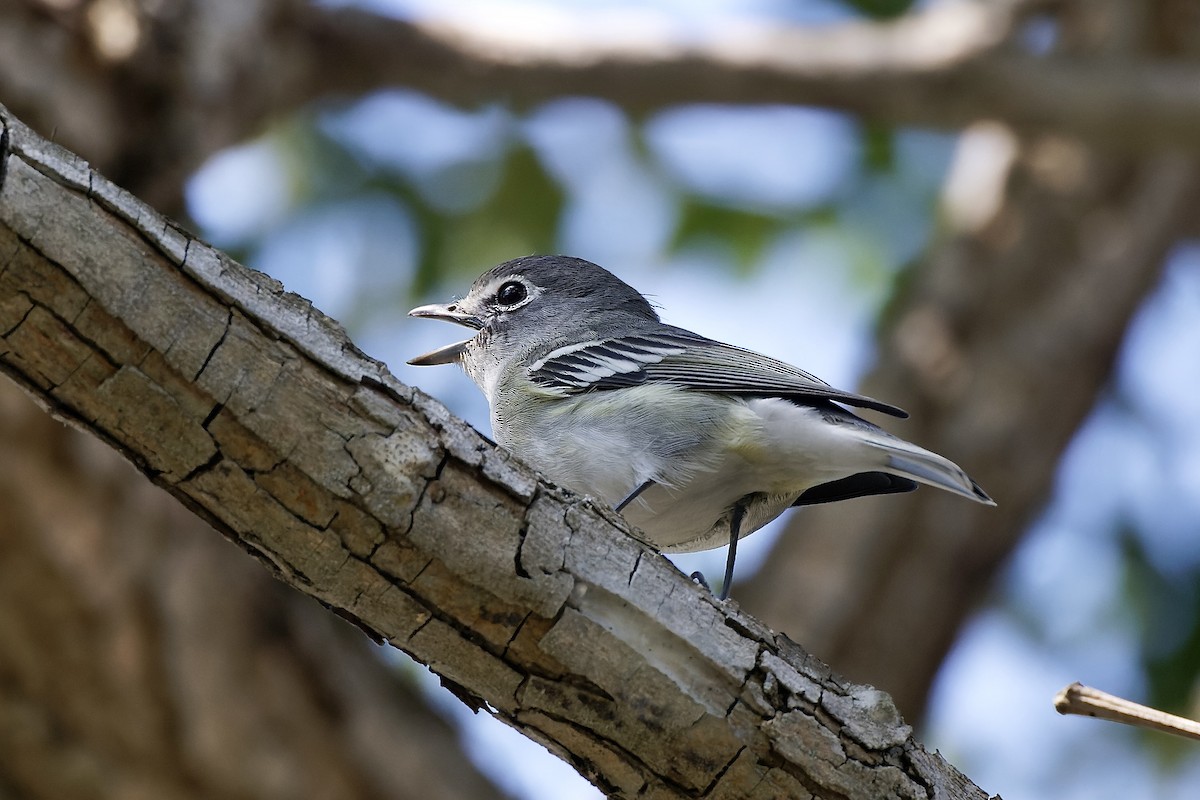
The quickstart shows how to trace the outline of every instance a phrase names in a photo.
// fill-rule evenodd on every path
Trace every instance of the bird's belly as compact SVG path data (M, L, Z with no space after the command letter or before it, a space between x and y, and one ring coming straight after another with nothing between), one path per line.
M721 546L728 543L730 513L735 504L752 495L756 496L758 504L770 504L773 513L765 516L757 513L744 520L740 535L747 535L786 509L800 492L757 495L759 484L750 479L737 458L730 458L719 471L696 475L689 483L677 488L654 486L647 490L621 513L662 550L669 552L687 552Z
M527 443L516 453L555 483L582 494L587 494L614 507L658 470L659 458L644 449L644 442L620 426L597 425L593 426L570 426L556 432L553 439Z
M542 430L528 432L511 445L503 442L556 483L615 505L648 479L655 483L625 508L621 514L664 551L682 552L712 548L727 543L730 510L741 500L753 495L752 506L743 524L742 535L752 532L780 514L810 487L852 473L843 465L840 437L813 409L798 407L783 400L740 400L688 392L688 424L681 424L667 412L680 389L658 386L627 389L561 403Z
M615 505L646 480L678 487L688 482L694 475L712 470L720 460L737 405L719 397L656 384L556 400L535 414L511 414L523 427L514 435L500 436L501 426L493 425L499 441L556 483Z

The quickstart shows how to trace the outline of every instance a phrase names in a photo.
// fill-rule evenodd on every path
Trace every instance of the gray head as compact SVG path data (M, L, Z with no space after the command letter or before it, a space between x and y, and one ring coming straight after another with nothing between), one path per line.
M409 312L410 316L435 318L454 322L480 331L479 340L504 335L510 346L526 349L531 343L565 335L596 336L598 323L622 319L632 323L658 322L658 316L648 301L634 289L600 266L579 258L556 255L536 255L515 259L496 266L478 278L464 297L451 303L422 306ZM438 349L410 360L411 365L451 364L460 358L471 339Z

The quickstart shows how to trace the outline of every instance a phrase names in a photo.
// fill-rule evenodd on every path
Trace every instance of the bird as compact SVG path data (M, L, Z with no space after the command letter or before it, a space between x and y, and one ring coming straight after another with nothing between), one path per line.
M472 336L408 360L412 366L459 364L487 398L494 440L555 484L608 503L663 553L691 552L729 545L720 599L728 598L739 540L793 507L913 490L923 483L986 505L996 504L956 463L891 434L848 409L868 409L904 419L909 415L896 406L834 387L807 372L773 358L663 323L653 305L638 291L598 264L565 255L531 255L507 261L483 273L459 300L413 308L409 316L454 322L477 332Z

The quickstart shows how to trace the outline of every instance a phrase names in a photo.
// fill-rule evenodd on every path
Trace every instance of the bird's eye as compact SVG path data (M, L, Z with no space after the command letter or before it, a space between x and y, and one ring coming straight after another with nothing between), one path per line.
M508 281L500 286L496 295L496 300L499 305L509 307L518 304L526 298L528 294L526 287L521 283L517 281Z

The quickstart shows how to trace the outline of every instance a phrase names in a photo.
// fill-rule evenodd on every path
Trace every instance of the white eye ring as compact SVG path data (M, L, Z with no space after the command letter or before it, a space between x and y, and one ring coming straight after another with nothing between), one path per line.
M495 297L497 306L506 310L513 310L527 303L532 298L528 287L524 282L517 280L507 280L497 290Z

